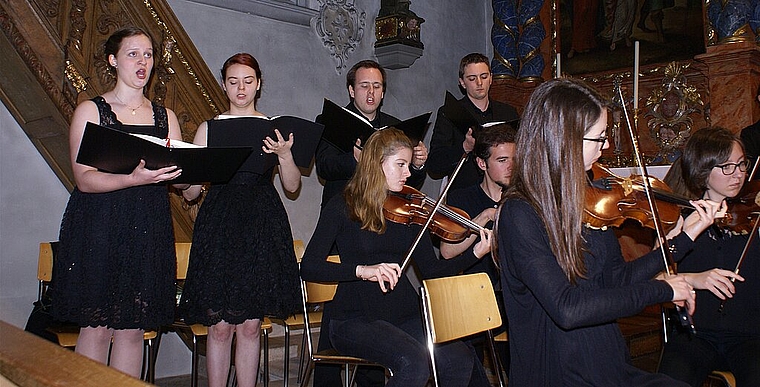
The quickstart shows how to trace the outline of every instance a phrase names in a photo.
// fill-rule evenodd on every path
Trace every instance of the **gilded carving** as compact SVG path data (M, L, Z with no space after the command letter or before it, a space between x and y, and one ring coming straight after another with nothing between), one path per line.
M336 71L340 74L345 67L350 53L354 51L357 45L362 39L364 30L366 15L365 11L359 12L354 6L354 0L318 0L321 4L319 14L314 23L314 27L317 34L322 40L323 44L327 47L331 55L337 63Z
M393 16L393 17L380 18L376 19L375 25L376 29L376 40L383 40L395 38L398 36L398 29L397 27L400 22L397 17Z
M696 87L689 85L683 73L690 64L680 65L676 62L672 62L666 66L660 86L650 92L645 105L648 109L643 117L650 117L647 123L651 137L659 149L657 156L672 161L678 148L682 146L691 134L693 121L689 114L701 111L701 108L704 104Z
M66 77L70 83L76 90L77 94L87 89L87 82L83 76L79 72L71 62L70 60L66 60L65 63L66 64L65 68L64 73Z
M375 32L376 40L375 47L398 44L402 44L423 49L424 45L421 41L421 25L426 21L409 9L411 4L410 0L382 0L379 13L375 20Z
M154 21L160 28L164 35L161 42L162 52L162 70L165 82L169 80L170 75L176 73L171 64L173 59L172 52L176 55L178 63L182 65L190 78L193 80L194 84L203 96L207 104L214 112L214 114L220 114L221 112L212 99L209 93L201 83L198 77L190 64L187 60L177 44L171 30L161 19L149 0L143 0L143 4L150 13ZM165 83L164 85L163 95L165 96Z

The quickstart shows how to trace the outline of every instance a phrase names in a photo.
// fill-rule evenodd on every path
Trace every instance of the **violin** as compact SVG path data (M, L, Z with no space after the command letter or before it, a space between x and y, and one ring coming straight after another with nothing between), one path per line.
M592 167L593 178L586 189L583 222L591 228L618 227L626 220L630 219L637 220L643 227L655 228L655 222L645 191L643 178L639 175L633 175L624 178L616 175L607 168L595 162ZM668 231L675 227L680 216L682 207L693 207L689 202L688 198L675 194L663 181L650 176L649 182L656 201L663 228Z
M746 181L740 192L735 197L726 199L727 207L727 212L724 217L716 220L716 225L724 229L743 234L748 234L753 227L754 217L760 214L760 180Z
M407 225L412 224L424 225L429 217L437 202L414 188L405 185L400 192L390 192L383 205L383 214L386 219L393 222ZM460 242L472 234L478 234L483 227L472 221L466 212L458 208L442 204L433 216L430 226L430 231L447 242L454 243Z

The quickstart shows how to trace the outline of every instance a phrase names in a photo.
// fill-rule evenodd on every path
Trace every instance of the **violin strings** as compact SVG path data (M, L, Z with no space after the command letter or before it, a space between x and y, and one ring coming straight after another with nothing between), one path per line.
M445 215L470 227L471 228L479 231L482 227L476 223L460 214L458 212L454 211L449 208L441 206L438 210ZM433 206L436 202L426 196L424 199L426 203Z
M675 193L652 187L651 190L655 195L659 195L662 200L668 201L674 204L691 208L694 206L689 203L689 198L679 195ZM611 184L621 185L627 184L626 179L616 178L605 178L605 180ZM644 189L637 184L633 184L632 189L640 192L644 192Z

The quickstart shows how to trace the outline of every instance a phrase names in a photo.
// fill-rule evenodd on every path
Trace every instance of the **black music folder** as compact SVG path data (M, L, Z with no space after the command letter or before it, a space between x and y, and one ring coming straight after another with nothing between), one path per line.
M251 147L205 147L177 140L169 140L147 135L135 134L124 132L88 122L83 135L76 161L78 163L91 166L110 173L127 174L132 172L142 158L146 163L146 168L155 170L163 167L175 165L182 169L181 176L166 183L202 183L206 182L219 183L227 182L251 153Z
M357 138L361 139L363 145L371 134L378 130L386 128L373 128L370 122L363 117L347 109L342 107L325 98L321 118L324 128L323 139L345 152L351 152L355 144ZM391 125L392 126L403 131L412 141L415 144L423 140L428 127L429 119L432 112L428 112Z
M505 123L508 123L504 121L488 122L481 125L475 117L466 109L459 100L456 99L451 93L447 91L445 97L445 101L442 110L443 115L452 122L457 129L466 134L469 128L471 128L475 131L479 128L483 127L483 128Z
M276 140L274 129L278 129L285 141L293 132L294 140L291 150L295 164L307 170L310 166L323 131L323 125L302 118L291 116L276 116L272 117L219 115L216 119L208 121L207 143L211 146L245 146L252 147L253 151L240 168L240 170L263 174L278 163L276 154L265 153L262 149L264 137L269 137Z

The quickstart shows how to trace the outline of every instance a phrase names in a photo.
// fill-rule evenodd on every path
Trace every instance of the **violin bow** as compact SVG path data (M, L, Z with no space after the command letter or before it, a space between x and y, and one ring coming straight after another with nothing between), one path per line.
M632 145L632 153L639 168L640 174L642 177L644 190L649 204L659 244L659 249L662 255L666 274L669 276L677 274L676 267L673 260L670 247L663 228L649 178L646 166L641 155L639 147L639 137L637 132L631 123L626 104L622 103L622 107L631 139ZM684 308L677 305L675 305L681 327L687 328L692 335L696 334L696 330L692 318ZM625 101L622 94L622 87L618 91L621 101ZM638 112L633 113L638 115Z
M433 209L428 215L425 223L420 230L414 242L410 247L402 264L400 269L402 274L404 272L411 261L412 255L424 234L425 230L427 230L434 216L440 209L443 203L443 198L445 198L454 180L464 164L468 160L469 153L465 152L460 159L455 169L438 199Z
M738 261L735 267L734 272L735 274L739 274L741 266L747 255L748 255L749 247L754 240L758 233L760 222L760 215L755 218L755 219L747 241L745 245ZM745 184L751 181L757 169L757 163L753 168ZM727 299L721 300L718 310L719 314L723 312ZM733 283L737 280L733 277L729 280ZM758 201L757 196L754 200Z
M758 165L760 165L760 157L756 157L754 162L753 167L747 179L747 182L749 182L753 180L758 168Z

